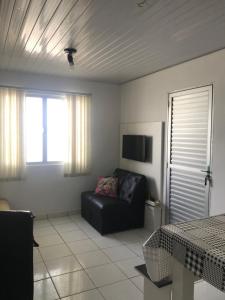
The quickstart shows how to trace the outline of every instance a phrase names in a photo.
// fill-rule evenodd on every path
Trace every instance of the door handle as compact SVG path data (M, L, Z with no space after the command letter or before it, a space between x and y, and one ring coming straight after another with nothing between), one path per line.
M209 170L201 170L202 173L206 173L204 184L206 187L207 183L208 181L211 186L212 184L212 180L211 173L213 173Z
M211 176L207 174L205 177L205 187L207 184L207 182L211 183Z
M208 181L211 186L212 181L212 177L211 176L212 172L208 169L209 170L201 170L201 172L206 174L205 179L205 187L207 184Z
M209 175L208 174L205 178L205 185L206 187L208 181L210 187L211 185L212 187L212 177Z
M207 173L205 174L210 175L212 172L209 170L201 170L202 173Z

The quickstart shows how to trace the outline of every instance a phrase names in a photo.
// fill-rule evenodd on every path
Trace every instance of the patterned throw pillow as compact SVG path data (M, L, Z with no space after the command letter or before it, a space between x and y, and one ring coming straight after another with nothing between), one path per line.
M97 186L95 190L95 193L98 194L111 197L115 197L117 196L118 180L116 177L107 177L99 176Z

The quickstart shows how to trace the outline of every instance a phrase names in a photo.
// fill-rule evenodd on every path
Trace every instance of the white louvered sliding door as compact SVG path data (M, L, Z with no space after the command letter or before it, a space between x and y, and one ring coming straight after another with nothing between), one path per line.
M167 194L168 222L172 223L205 217L209 215L209 193L211 178L210 166L211 150L212 105L212 86L197 88L175 93L169 94L169 115L168 138L168 154L167 177Z

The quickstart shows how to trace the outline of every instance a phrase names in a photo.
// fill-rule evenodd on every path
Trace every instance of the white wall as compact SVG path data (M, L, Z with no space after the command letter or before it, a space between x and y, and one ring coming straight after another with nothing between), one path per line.
M214 90L214 119L213 142L213 160L212 164L213 180L213 185L211 199L211 214L225 213L225 185L224 181L225 175L225 49L211 54L176 66L136 80L122 85L121 118L121 123L132 122L140 122L167 121L167 111L168 93L179 90L211 84L213 84ZM151 175L154 179L154 174Z
M18 209L29 209L38 215L48 214L78 210L80 207L80 192L95 188L97 176L109 174L118 166L119 158L119 138L120 100L119 87L115 85L86 81L43 75L38 75L15 72L6 72L0 71L0 85L13 86L46 90L51 90L86 93L92 93L92 173L88 176L80 176L73 178L63 178L62 166L58 165L34 166L27 167L27 176L26 180L17 182L8 182L0 184L0 196L8 198L13 208Z
M162 146L163 124L162 122L141 122L139 123L122 123L120 127L120 166L121 168L145 175L147 179L147 183L148 187L147 199L152 199L157 200L162 198L162 176L161 176L163 164ZM143 135L150 137L151 139L149 146L149 162L141 162L133 160L125 159L122 156L122 143L123 135L128 135L126 134ZM152 174L154 174L154 179L152 178Z

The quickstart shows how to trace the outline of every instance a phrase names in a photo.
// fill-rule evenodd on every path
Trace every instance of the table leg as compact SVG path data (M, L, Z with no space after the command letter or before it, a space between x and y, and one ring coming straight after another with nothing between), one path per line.
M185 268L180 262L175 259L173 259L173 273L172 277L173 282L172 287L172 300L194 300L194 284L195 278L194 274Z

